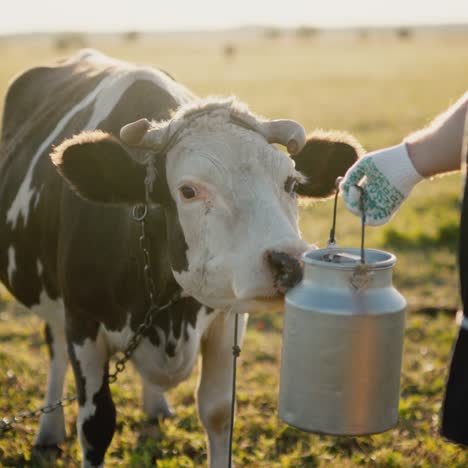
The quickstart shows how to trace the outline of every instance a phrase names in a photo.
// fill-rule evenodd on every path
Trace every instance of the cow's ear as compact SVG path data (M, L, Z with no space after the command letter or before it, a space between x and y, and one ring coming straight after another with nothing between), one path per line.
M306 182L302 183L298 189L298 194L302 196L321 198L329 196L335 192L335 185L337 177L344 175L349 167L356 161L363 152L362 148L355 138L346 133L334 131L327 132L321 131L315 131L307 137L307 141L304 147L298 154L291 156L295 162L297 170L303 174L306 178Z
M145 166L135 161L118 140L111 135L100 131L84 132L65 141L52 151L51 158L61 175L76 193L87 200L99 203L127 204L143 202L145 199L144 180L146 172Z

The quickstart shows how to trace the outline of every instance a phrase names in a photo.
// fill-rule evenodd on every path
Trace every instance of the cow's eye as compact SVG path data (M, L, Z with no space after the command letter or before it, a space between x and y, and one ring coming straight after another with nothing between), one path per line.
M284 188L286 192L292 196L296 196L299 186L299 181L295 178L290 176L286 179L285 183Z
M187 185L183 185L179 190L182 195L183 198L187 200L194 198L197 194L197 190L193 187Z

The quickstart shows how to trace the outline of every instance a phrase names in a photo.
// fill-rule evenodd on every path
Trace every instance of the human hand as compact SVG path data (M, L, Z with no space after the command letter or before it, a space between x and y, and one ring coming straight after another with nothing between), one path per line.
M366 217L366 224L373 225L386 224L410 193L413 187L424 178L415 169L409 157L405 142L399 145L370 153L355 163L347 172L340 186L342 197L348 209L356 215L361 216L360 201L361 192L355 185L359 185L365 192L364 206Z

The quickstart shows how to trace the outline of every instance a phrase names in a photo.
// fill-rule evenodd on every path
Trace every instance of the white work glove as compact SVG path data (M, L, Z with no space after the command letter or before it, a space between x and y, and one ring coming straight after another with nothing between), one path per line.
M406 144L403 143L399 145L370 153L358 161L349 169L340 185L342 197L348 209L356 215L361 216L360 201L361 191L354 185L359 184L365 192L364 205L366 216L366 224L373 225L380 225L388 222L393 215L408 196L415 185L423 179L414 167L409 157Z

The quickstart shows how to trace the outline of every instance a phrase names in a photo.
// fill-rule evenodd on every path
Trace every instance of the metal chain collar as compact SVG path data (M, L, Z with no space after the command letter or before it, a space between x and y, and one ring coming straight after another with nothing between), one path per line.
M114 372L109 374L109 383L114 383L120 373L124 371L126 364L133 354L143 338L145 333L153 324L155 316L164 310L174 305L180 298L180 291L173 295L169 302L161 306L156 305L155 300L155 292L156 290L151 269L150 254L146 234L145 221L148 211L148 204L141 204L133 207L132 216L134 220L140 223L140 232L139 241L141 250L143 254L144 266L144 280L148 296L150 301L150 305L142 323L140 324L124 350L122 358L118 359L115 364Z
M155 302L155 285L153 280L150 259L150 254L146 234L145 220L148 212L148 206L144 204L133 206L132 214L132 218L136 221L140 223L140 230L139 243L143 253L144 267L144 277L145 285L150 302L150 305L142 323L138 327L123 352L123 356L115 362L114 371L108 374L108 383L114 383L117 379L119 374L124 371L127 363L130 360L141 341L146 331L153 325L155 316L162 311L167 309L172 306L179 300L181 295L179 290L164 306L157 306ZM13 429L14 425L25 420L49 413L59 408L68 406L79 397L75 395L67 396L52 404L42 406L30 411L23 411L11 417L3 417L0 421L0 436Z

